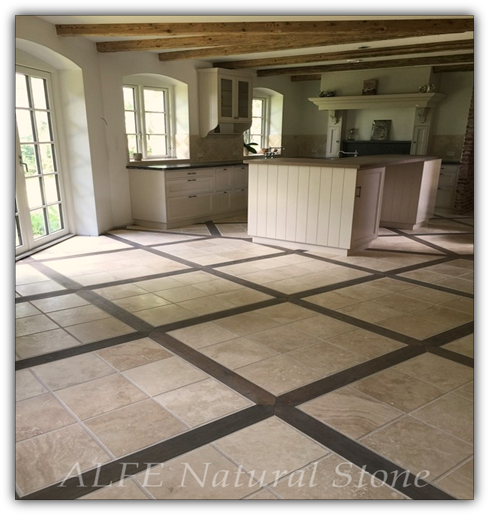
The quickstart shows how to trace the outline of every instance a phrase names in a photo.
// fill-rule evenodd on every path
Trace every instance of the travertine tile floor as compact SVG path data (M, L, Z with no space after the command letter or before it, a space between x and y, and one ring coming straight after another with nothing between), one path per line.
M370 249L348 257L252 244L246 233L246 219L227 219L164 232L132 227L95 238L74 237L16 263L16 494L21 499L465 499L473 498L474 341L473 336L473 218L437 216L425 227L413 232L384 228Z

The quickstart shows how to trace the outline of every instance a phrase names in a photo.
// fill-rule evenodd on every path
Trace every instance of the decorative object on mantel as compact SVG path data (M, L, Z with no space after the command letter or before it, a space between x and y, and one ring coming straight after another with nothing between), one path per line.
M389 139L389 136L391 124L391 120L375 120L372 122L371 141L385 141Z
M319 97L333 97L336 95L336 91L334 90L325 90L327 91L322 91L319 93Z
M377 79L371 79L369 80L365 80L363 83L362 95L376 95L377 93L377 86L378 82Z
M350 141L354 141L355 139L354 134L356 130L356 128L350 128L348 131L348 138L346 138Z
M419 90L420 93L427 93L434 92L435 90L435 84L427 84L420 87Z

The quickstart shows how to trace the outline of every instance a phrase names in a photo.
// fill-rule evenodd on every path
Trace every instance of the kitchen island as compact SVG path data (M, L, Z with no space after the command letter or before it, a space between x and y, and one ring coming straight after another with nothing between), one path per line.
M437 157L401 155L382 155L345 158L321 159L282 158L264 159L249 159L248 212L248 232L254 242L277 245L294 249L318 250L338 255L350 255L368 247L377 236L379 226L412 229L425 225L433 214L441 160Z

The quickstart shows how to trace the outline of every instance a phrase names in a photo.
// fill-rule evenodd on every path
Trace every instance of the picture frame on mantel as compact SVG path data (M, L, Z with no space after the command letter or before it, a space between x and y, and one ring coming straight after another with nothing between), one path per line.
M374 120L372 123L372 127L370 141L385 141L389 140L390 131L391 125L391 120Z
M377 87L378 81L375 79L368 79L370 80L365 80L363 83L362 95L376 95L377 93Z

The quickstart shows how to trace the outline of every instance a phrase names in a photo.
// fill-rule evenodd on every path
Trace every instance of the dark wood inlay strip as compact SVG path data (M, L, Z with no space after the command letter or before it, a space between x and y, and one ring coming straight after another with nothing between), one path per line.
M211 235L215 237L222 237L221 233L220 232L216 226L214 222L210 221L206 222L205 223L205 224Z
M435 335L423 341L424 345L428 347L428 348L441 346L463 337L474 333L474 322L469 322L452 329Z
M469 367L474 369L474 358L469 357L441 347L431 347L426 350L431 353L450 360Z

